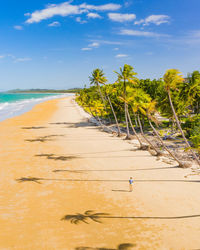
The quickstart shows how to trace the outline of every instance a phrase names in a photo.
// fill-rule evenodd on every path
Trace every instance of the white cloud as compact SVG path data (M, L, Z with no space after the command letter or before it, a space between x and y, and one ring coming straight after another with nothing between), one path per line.
M129 56L126 54L118 54L114 57L119 58L124 58Z
M94 48L98 48L100 45L100 43L96 42L92 42L92 43L88 45L89 46L81 49L83 51L88 51L93 49Z
M60 22L56 21L51 23L47 26L52 27L56 27L60 26Z
M119 50L119 48L115 48L112 50L117 51Z
M121 8L121 5L117 4L115 4L111 3L97 6L93 5L88 5L84 3L80 5L80 8L88 10L104 11L115 11Z
M72 5L68 2L63 2L65 3L57 4L58 5L54 4L48 5L47 8L46 8L42 10L38 10L34 12L30 15L30 18L25 22L30 24L33 23L37 23L43 20L48 19L56 15L63 16L63 17L66 16L76 14L81 14L81 11L79 7L75 5Z
M13 27L15 28L13 29L19 30L23 30L23 27L19 25L17 25Z
M6 58L5 57L5 55L0 55L0 59Z
M170 19L170 17L166 15L152 15L148 16L146 19L142 19L139 21L135 21L135 24L138 25L142 24L145 25L143 26L148 25L152 23L152 24L159 25L165 23L169 23Z
M100 44L111 45L122 45L125 43L123 42L114 41L104 40L91 40L91 42L95 42Z
M45 8L41 10L37 10L31 14L27 12L26 16L30 16L29 17L26 22L27 23L29 24L41 22L43 20L45 20L53 17L54 16L58 15L63 17L71 15L76 15L88 12L88 10L105 11L112 11L117 10L122 6L118 4L111 4L113 3L103 5L99 5L99 6L83 4L79 5L72 5L71 2L64 2L60 4L51 4L49 5Z
M133 21L136 17L136 15L134 14L128 14L112 13L108 13L108 16L110 20L118 22L128 22Z
M76 21L82 24L87 23L87 21L83 20L79 17L78 18L77 16Z
M89 51L93 49L91 48L85 47L87 48L83 48L80 50L85 51Z
M31 59L33 58L24 57L22 58L17 58L16 57L15 62L25 62L33 60Z
M87 46L97 48L101 45L99 44L101 43L95 42L92 43Z
M142 31L134 30L126 29L122 29L124 30L121 30L119 34L122 35L136 36L149 37L168 37L168 35L155 33L155 32Z
M95 18L101 19L102 18L99 14L95 13L88 13L87 16L88 18L97 19Z

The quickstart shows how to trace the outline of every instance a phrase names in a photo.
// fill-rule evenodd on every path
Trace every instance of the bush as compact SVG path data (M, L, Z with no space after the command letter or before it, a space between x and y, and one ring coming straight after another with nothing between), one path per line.
M190 117L186 119L184 124L183 127L186 132L186 136L190 139L196 149L200 150L200 115L196 115L191 117Z

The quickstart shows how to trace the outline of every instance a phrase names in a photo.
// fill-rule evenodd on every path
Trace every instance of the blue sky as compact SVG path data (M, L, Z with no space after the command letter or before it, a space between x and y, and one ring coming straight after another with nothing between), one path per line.
M7 0L1 2L0 15L0 90L19 88L65 88L81 87L89 82L88 77L94 68L98 67L104 70L109 81L114 82L116 78L114 70L118 71L119 67L126 63L131 64L138 73L138 78L160 78L168 68L178 68L184 75L195 70L200 70L200 0L170 0L166 1L154 0L122 0L114 1L104 0L100 1L94 0L87 0L83 1L77 0L72 1L44 0Z

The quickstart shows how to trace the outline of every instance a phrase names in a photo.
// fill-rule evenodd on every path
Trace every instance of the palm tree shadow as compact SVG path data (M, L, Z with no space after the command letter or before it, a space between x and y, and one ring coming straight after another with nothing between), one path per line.
M67 124L69 125L65 127L69 128L73 128L86 127L94 127L95 125L91 123L83 121L83 122L75 123Z
M63 220L69 221L73 224L77 224L76 225L80 223L81 222L86 223L84 224L89 224L88 220L90 219L91 220L98 223L102 223L101 218L104 218L104 216L108 216L110 214L104 213L93 213L95 212L91 210L87 210L86 212L82 214L78 213L74 215L66 215L60 219Z
M53 141L50 139L46 139L41 137L40 138L32 139L28 139L24 141L31 142L42 142Z
M131 191L125 190L113 190L111 191L118 192L129 192Z
M151 219L168 220L183 219L196 218L200 217L200 214L194 215L173 216L131 216L112 216L106 213L95 213L95 212L91 210L87 210L86 212L82 214L78 213L70 215L66 215L60 219L62 220L69 221L73 224L77 225L81 223L82 222L88 225L90 220L94 222L101 223L102 223L101 219Z
M170 169L179 168L179 166L176 166L172 167L166 167L152 168L148 168L142 169L144 168L134 169L94 169L90 170L82 169L73 170L63 169L58 169L51 171L54 172L72 172L77 173L94 172L124 172L129 171L127 172L140 171L149 171Z
M31 142L41 142L52 141L53 139L53 138L62 136L66 136L64 135L48 135L46 136L38 137L34 139L27 139L24 141Z
M22 177L18 179L15 180L20 183L25 182L34 182L38 184L40 184L42 183L38 181L43 179L42 178L28 177Z
M55 122L53 123L48 123L51 125L68 125L73 123L65 122Z
M83 170L53 170L52 172L56 173L59 172L67 172L72 173L85 174L85 171Z
M31 127L21 127L21 129L25 129L29 130L30 129L43 129L47 127L45 127L39 126L41 127L37 126L33 126Z
M136 244L127 243L123 243L117 246L119 247L116 248L100 248L96 247L94 248L92 247L93 248L89 247L76 247L75 250L132 250L135 246L136 248Z
M57 161L59 160L60 161L65 161L72 160L80 157L74 155L72 156L60 156L53 154L38 154L40 155L35 155L35 157L46 157L44 158L49 159Z

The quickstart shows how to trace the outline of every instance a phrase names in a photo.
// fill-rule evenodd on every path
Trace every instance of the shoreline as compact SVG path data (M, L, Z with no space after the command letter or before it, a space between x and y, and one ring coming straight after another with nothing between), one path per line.
M7 249L87 249L86 247L93 249L103 248L112 249L119 249L120 244L130 244L128 249L197 249L200 244L198 234L200 227L200 216L198 212L200 208L200 192L198 188L200 178L196 176L185 179L184 176L192 171L188 169L181 169L158 160L147 152L133 151L133 145L110 134L99 131L98 127L88 123L83 110L73 101L73 97L68 97L61 99L51 100L38 104L31 110L19 116L0 122L0 138L2 145L0 152L1 167L0 172L0 224L4 229L0 237L0 248ZM128 180L131 175L135 179L133 193L128 192ZM82 214L85 220L80 220L78 224L74 224L73 218L77 219L76 213ZM103 213L97 218L101 223L92 219L91 213ZM89 210L95 211L85 214Z
M0 122L5 120L11 118L22 115L23 114L32 110L34 107L36 105L46 101L51 100L62 98L64 98L68 96L73 96L70 94L49 94L39 93L39 96L32 96L35 94L31 93L27 93L27 95L29 98L24 99L24 98L13 100L12 101L8 100L6 102L6 98L4 96L3 98L4 102L0 102ZM19 94L15 94L10 93L6 94L4 95L17 95ZM23 93L19 93L20 96L21 94L24 95ZM1 96L0 98L1 100Z

